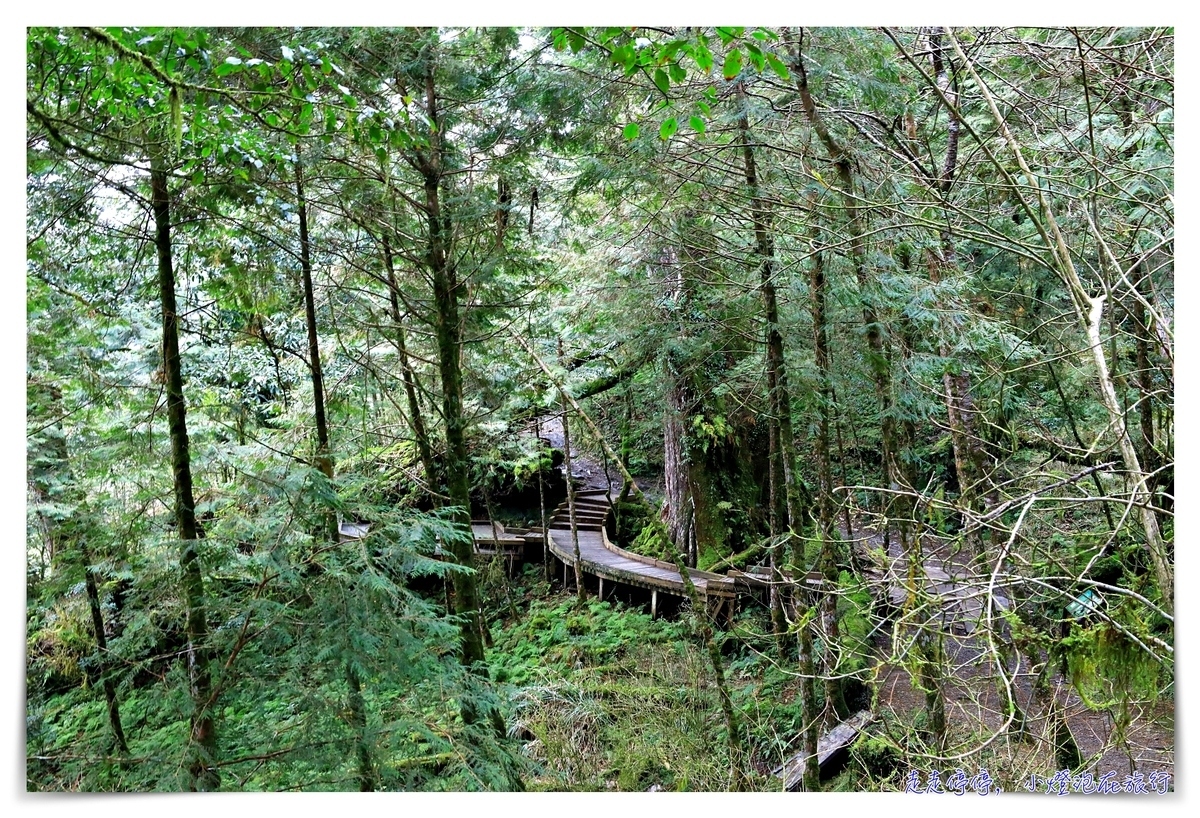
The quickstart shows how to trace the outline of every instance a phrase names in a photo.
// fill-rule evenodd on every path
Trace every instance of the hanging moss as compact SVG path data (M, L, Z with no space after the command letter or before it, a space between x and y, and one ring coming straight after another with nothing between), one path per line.
M1124 633L1107 621L1086 628L1076 627L1063 645L1066 650L1072 683L1087 705L1093 709L1124 708L1132 701L1154 701L1158 696L1160 664Z

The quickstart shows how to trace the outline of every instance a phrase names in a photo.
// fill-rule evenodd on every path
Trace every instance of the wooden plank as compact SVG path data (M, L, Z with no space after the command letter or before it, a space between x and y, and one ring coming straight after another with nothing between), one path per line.
M345 542L349 540L359 540L366 537L371 527L370 524L354 522L342 522L339 526L340 541Z
M870 711L864 710L857 713L819 737L817 748L818 769L824 773L830 762L838 752L851 744L866 725L870 723L874 717ZM800 787L803 777L805 756L802 751L789 759L772 773L776 776L784 779L784 790L795 791Z

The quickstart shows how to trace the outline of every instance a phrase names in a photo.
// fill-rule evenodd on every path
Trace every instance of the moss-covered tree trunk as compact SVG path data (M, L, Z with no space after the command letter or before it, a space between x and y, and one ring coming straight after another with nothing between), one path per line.
M570 532L573 549L574 560L573 565L578 603L582 604L585 599L585 591L578 535L578 526L576 512L576 497L573 474L572 444L569 419L569 407L564 390L560 394L564 449L564 473L566 484ZM563 345L559 337L557 350L560 366L563 358Z
M399 288L395 274L393 253L387 231L382 234L382 247L388 282L390 312L394 327L394 340L399 358L402 381L409 411L409 421L422 465L431 489L436 486L437 474L430 441L419 400L417 379L408 352L400 308Z
M790 557L796 573L801 576L805 570L802 542L797 535L805 520L801 499L802 487L798 471L783 342L774 278L775 274L774 240L770 229L768 205L761 194L749 124L744 87L739 84L738 91L742 111L738 121L741 138L745 186L749 195L764 317L767 331L767 367L769 424L776 430L772 432L775 448L772 467L772 482L775 494L773 505L780 533L787 531L791 549ZM814 791L818 786L815 675L812 671L813 642L806 623L799 628L801 675L801 701L805 720L811 727L804 732L804 750L808 758L804 775L804 788ZM801 591L797 600L802 605L808 601ZM798 609L797 616L803 616L804 611Z
M837 657L840 651L840 631L837 613L838 557L840 538L837 531L830 446L830 430L833 402L824 251L813 253L809 279L810 310L812 315L814 351L818 383L818 415L815 454L818 482L817 506L820 547L818 560L823 586L819 599L821 627L825 642L822 666L825 691L825 715L829 722L847 714L842 685L838 678Z
M179 328L171 238L171 214L167 172L161 159L154 157L150 177L162 321L162 354L174 489L174 512L179 540L182 589L186 609L185 632L187 638L186 657L192 707L187 765L190 789L196 791L217 790L220 784L216 728L213 712L216 704L210 669L210 648L204 582L198 554L199 533L196 520L179 341Z
M480 628L481 604L474 569L474 552L470 534L470 492L463 406L461 360L462 347L460 307L461 292L456 269L448 254L452 231L450 215L443 211L441 189L443 174L442 135L432 63L426 66L425 89L426 114L430 123L429 146L417 154L423 184L426 237L425 262L432 280L434 325L438 365L442 388L441 407L445 433L444 471L450 504L455 509L453 519L464 535L452 542L449 549L458 564L472 570L452 574L454 611L461 621L461 659L469 668L483 662L484 650Z

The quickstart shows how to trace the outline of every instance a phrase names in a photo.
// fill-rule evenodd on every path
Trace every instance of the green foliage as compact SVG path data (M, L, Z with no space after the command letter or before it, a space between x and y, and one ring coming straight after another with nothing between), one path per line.
M1089 707L1096 709L1115 708L1125 710L1131 702L1151 702L1158 698L1161 682L1162 666L1126 633L1106 621L1102 621L1087 627L1076 625L1062 645L1067 657L1072 683ZM1111 611L1113 618L1125 625L1125 630L1144 635L1148 629L1139 619L1129 605L1120 610Z
M632 552L657 559L673 562L675 549L661 523L655 521L644 526L628 548Z
M530 600L548 589L506 576L500 561L475 567L497 685L460 665L461 622L444 614L444 583L467 572L444 557L467 537L447 502L447 412L429 281L436 250L451 259L463 344L446 359L460 362L472 509L525 525L553 458L528 429L557 400L513 336L544 346L562 337L569 390L603 386L584 406L657 502L667 411L682 417L702 567L755 548L766 535L770 408L763 369L762 274L777 288L801 480L816 488L818 434L828 433L837 498L869 538L912 516L935 560L967 542L947 385L961 378L983 470L973 513L1007 503L981 540L988 566L1012 534L997 580L1013 603L994 637L1051 670L1063 656L1084 702L1112 714L1117 745L1172 684L1173 623L1152 609L1163 597L1121 465L1080 476L1083 465L1121 459L1113 430L1127 428L1153 484L1153 503L1170 551L1174 537L1173 31L1159 28L866 29L610 28L34 28L27 30L27 567L26 660L28 787L43 790L175 790L185 785L192 702L170 460L155 252L146 235L150 161L168 174L185 396L211 657L222 786L252 790L355 789L364 751L384 789L501 789L524 773L541 789L720 789L729 783L720 716L705 659L679 627L615 605ZM722 637L736 706L749 723L754 764L767 768L795 749L803 714L792 656L783 659L756 611ZM315 468L307 323L298 274L296 171L303 156L334 478ZM1072 299L1041 241L1052 211L1091 294L1105 292L1104 350L1125 419L1111 418ZM838 786L892 787L928 716L884 714ZM840 673L866 674L881 660L872 639L871 577L839 570ZM648 556L673 559L661 520L643 503L618 503L618 542ZM996 150L996 124L949 38L964 43L1037 178L1022 179L1006 146ZM1012 772L1027 751L955 723L955 741L980 743L976 759ZM952 131L933 65L936 40L963 119L953 173L942 176ZM1116 587L1062 640L1062 608L1092 582ZM831 364L817 366L813 322L816 261L821 259ZM83 583L85 566L96 578L110 661L101 663ZM116 757L100 666L114 684L131 754ZM882 666L918 669L904 621ZM364 540L329 543L330 519L370 524ZM462 716L495 708L509 717L516 740ZM801 111L799 59L824 131ZM880 457L885 429L899 442L896 475ZM741 121L747 122L757 178L747 182ZM855 225L843 194L869 204ZM418 456L418 417L435 466Z
M896 779L906 771L903 767L903 758L900 750L891 742L864 732L853 744L850 749L850 755L856 765L861 768L862 773L869 777L873 782L882 782Z
M528 613L493 629L495 646L490 658L494 674L508 678L512 729L526 738L525 753L535 766L530 789L643 791L653 786L668 790L718 790L728 787L724 737L715 726L720 723L719 707L707 681L708 667L701 648L689 641L684 624L651 619L645 611L593 600L580 610L572 596L532 601Z
M489 659L495 680L519 686L540 681L555 667L592 667L619 663L635 645L667 645L681 637L680 625L660 619L652 620L648 613L635 609L627 609L595 600L590 601L585 609L579 610L574 601L535 600L520 623L492 630L495 649Z

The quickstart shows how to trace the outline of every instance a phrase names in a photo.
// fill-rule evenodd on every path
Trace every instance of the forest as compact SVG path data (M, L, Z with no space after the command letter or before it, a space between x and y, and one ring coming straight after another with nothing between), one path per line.
M457 27L429 28L42 27L26 29L26 307L25 784L28 791L729 791L1163 793L1174 789L1174 29L1161 27Z

